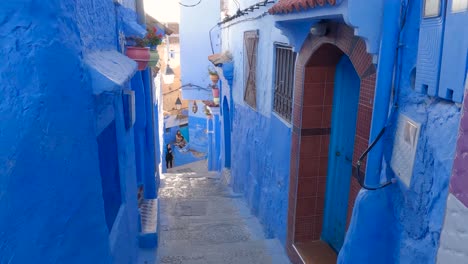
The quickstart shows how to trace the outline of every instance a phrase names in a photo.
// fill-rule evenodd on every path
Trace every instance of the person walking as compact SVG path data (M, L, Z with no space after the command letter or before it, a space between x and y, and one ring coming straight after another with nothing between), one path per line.
M166 153L166 167L167 169L172 168L173 164L173 156L172 149L170 144L167 144Z

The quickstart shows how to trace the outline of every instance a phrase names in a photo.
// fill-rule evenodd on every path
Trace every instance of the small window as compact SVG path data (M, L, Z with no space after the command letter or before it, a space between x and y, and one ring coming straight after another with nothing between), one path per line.
M274 104L273 111L275 112L284 119L289 122L291 122L292 113L293 97L294 75L294 71L295 59L296 55L293 51L291 47L278 45L276 47L276 59L275 74L274 97Z
M245 92L244 97L244 101L252 107L256 109L256 74L258 42L259 38L258 31L254 30L255 31L248 31L244 32L244 48L245 52L244 63Z
M468 0L453 0L452 3L452 11L453 13L467 11L468 9Z
M424 3L424 18L429 18L436 17L440 16L441 4L441 0L425 0Z

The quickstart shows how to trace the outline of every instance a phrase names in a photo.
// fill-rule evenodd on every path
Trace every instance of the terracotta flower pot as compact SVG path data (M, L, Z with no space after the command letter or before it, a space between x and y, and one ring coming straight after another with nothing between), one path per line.
M147 66L150 59L150 53L149 48L145 47L138 47L128 46L126 51L126 55L130 58L136 61L138 65L138 70L144 70Z
M217 105L219 105L220 100L219 95L219 89L217 88L212 88L213 100L213 102Z
M219 76L214 74L211 74L209 75L211 80L213 83L217 83L219 80Z
M159 56L158 52L156 51L150 51L150 59L148 65L150 67L154 67L156 66L158 62L160 57Z

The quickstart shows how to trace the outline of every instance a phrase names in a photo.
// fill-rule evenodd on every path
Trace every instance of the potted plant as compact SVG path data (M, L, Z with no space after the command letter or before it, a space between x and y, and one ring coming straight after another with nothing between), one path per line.
M219 76L217 72L214 68L210 66L209 68L208 66L208 71L210 78L214 85L215 84L219 81Z
M135 42L135 46L127 46L126 55L130 58L136 61L138 65L138 70L144 70L147 66L150 61L153 66L155 66L159 60L159 56L156 50L157 45L159 45L162 41L162 34L156 34L156 29L155 28L151 29L147 29L147 35L143 38L137 38L131 39ZM153 51L151 52L149 47L153 48Z
M150 59L150 52L149 48L145 45L144 39L138 39L135 39L135 46L127 46L126 49L126 55L130 58L136 61L138 65L138 70L144 70L147 66Z
M147 30L147 34L145 37L147 44L150 48L150 60L148 65L151 67L155 67L157 64L160 58L157 50L157 46L161 44L162 42L163 35L161 33L157 34L157 29L155 28L150 28L148 29Z
M214 105L219 105L220 99L219 93L219 89L217 85L215 84L213 84L211 85L213 97L213 102L216 104Z

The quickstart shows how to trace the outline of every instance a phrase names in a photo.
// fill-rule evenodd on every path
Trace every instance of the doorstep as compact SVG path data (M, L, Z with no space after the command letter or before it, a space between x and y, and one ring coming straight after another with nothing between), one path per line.
M337 264L337 254L328 244L321 240L316 241L304 242L294 244L297 251L305 264Z

